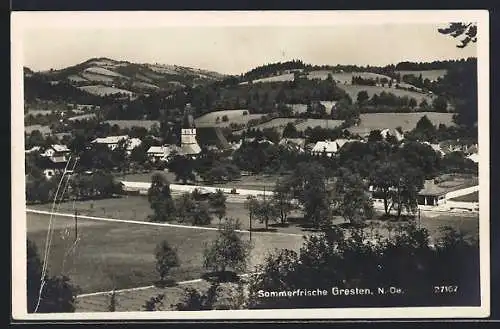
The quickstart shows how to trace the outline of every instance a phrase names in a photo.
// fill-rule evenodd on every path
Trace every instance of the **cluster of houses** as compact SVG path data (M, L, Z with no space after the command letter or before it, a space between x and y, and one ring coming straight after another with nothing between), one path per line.
M168 161L173 154L177 154L194 158L201 152L201 148L197 142L196 135L197 134L193 116L188 108L185 113L181 130L181 136L180 145L151 146L147 151L147 156L152 162L163 161ZM46 177L49 179L58 172L65 169L70 158L71 150L65 145L53 144L49 146L35 146L25 151L25 155L35 153L41 156L41 161L40 165ZM104 145L113 151L121 145L125 147L126 154L130 155L133 150L142 145L142 140L138 138L132 138L127 135L119 135L115 136L111 136L96 138L90 144L97 145Z
M150 146L147 151L147 155L151 162L168 162L173 153L194 158L202 152L197 140L197 132L191 112L187 106L181 128L181 136L179 145ZM306 145L305 138L283 138L279 141L279 145L295 152L316 155L325 155L329 157L335 156L349 142L366 142L368 134L355 139L340 138L333 140L326 140ZM59 171L64 170L71 157L71 150L65 145L54 144L47 147L37 146L25 151L27 155L34 152L42 156L42 166L45 176L49 179ZM450 190L441 188L432 181L426 181L424 187L418 195L418 204L424 206L438 206L445 203L447 194ZM442 155L457 151L463 151L469 159L477 163L479 160L477 144L469 145L456 141L445 141L438 144L424 143L430 145L434 150ZM106 145L110 150L114 150L121 145L125 146L126 152L129 156L134 148L141 146L142 142L140 138L132 138L127 135L120 135L97 138L92 141L92 145ZM391 135L401 142L405 138L397 129L383 129L381 133L382 138L386 139ZM232 150L237 150L245 142L254 142L256 138L245 138L229 145ZM275 144L266 139L259 139L257 143ZM383 202L375 197L375 202Z

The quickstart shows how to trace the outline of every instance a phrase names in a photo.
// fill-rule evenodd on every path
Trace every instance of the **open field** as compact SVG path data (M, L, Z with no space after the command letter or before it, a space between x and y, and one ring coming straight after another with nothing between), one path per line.
M364 79L369 79L367 78L374 79L378 78L380 79L385 78L389 80L392 79L389 77L384 75L368 72L344 72L342 73L334 73L333 72L332 77L337 83L344 84L351 84L352 80L352 77L355 76L360 77Z
M432 81L436 80L440 77L442 77L446 74L447 70L432 70L412 71L406 71L402 70L404 71L396 71L396 73L400 73L402 75L400 76L409 75L413 75L417 77L421 74L422 75L422 79L428 79Z
M155 171L157 170L149 172L144 173L126 174L125 175L116 173L117 174L114 174L116 180L130 181L145 182L151 182L152 175L155 173L160 173L166 177L169 181L170 183L174 183L175 181L175 176L174 174L169 172L170 171Z
M86 72L101 75L113 77L117 77L126 78L126 77L118 73L99 66L93 66L95 67L90 67L84 70L84 72Z
M142 127L149 130L150 129L155 125L159 128L160 126L160 121L154 120L108 120L103 123L107 123L112 126L116 124L117 125L122 129L127 128L131 128L135 126L138 127Z
M318 70L314 71L308 72L307 77L309 79L316 79L325 80L327 79L329 74L333 74L331 70Z
M69 121L86 120L92 119L97 117L95 113L87 113L89 114L84 114L76 116L75 116L68 118Z
M468 194L450 199L450 201L467 202L479 202L479 192L475 192Z
M79 225L78 230L79 239L73 252L67 252L73 243L73 220L55 216L53 220L57 223L54 232L50 257L50 273L54 275L63 272L69 275L76 284L80 286L83 292L92 292L105 290L129 288L151 284L159 278L155 270L154 249L157 243L165 239L178 250L181 266L172 271L172 278L179 281L199 278L205 272L202 266L204 244L215 240L217 232L192 228L160 227L134 224L118 223L106 223L90 221L85 225ZM255 265L261 262L266 253L276 248L280 249L285 248L297 250L302 242L302 236L291 236L254 233L251 238L254 244L250 260L250 269ZM34 241L40 250L43 250L47 232L39 227L48 224L49 216L37 214L27 213L27 236ZM79 224L85 221L81 220Z
M153 84L145 82L134 82L133 81L132 86L136 88L151 89L156 90L154 89L159 89L159 87Z
M394 129L398 127L401 127L403 131L408 131L414 129L417 123L425 114L433 124L437 126L442 123L448 126L453 125L453 113L423 112L414 112L412 113L365 113L360 115L361 122L358 126L354 126L347 129L352 133L356 133L362 135L367 134L372 130L378 129L380 130L388 128L389 129Z
M26 134L30 134L34 131L37 130L41 132L39 133L45 134L49 134L53 131L50 128L50 126L34 125L29 125L31 126L26 126L25 125L24 130Z
M289 122L293 123L298 119L294 118L275 118L271 120L254 126L251 128L260 129L272 128L283 129Z
M297 130L300 131L304 131L308 128L313 128L317 126L324 128L332 129L339 126L343 123L343 120L334 120L314 119L308 119L305 121L295 125Z
M196 126L201 127L224 127L228 126L232 123L241 124L246 124L249 120L262 118L263 114L249 114L247 110L222 110L208 113L201 116L195 119ZM222 118L225 114L228 118L228 121L224 122L223 123ZM242 114L247 111L247 116ZM219 120L219 123L216 122L218 116Z
M285 74L274 76L264 78L253 80L252 79L253 83L257 83L274 82L280 82L293 81L294 79L294 74L292 73L287 73L289 74ZM248 82L243 82L239 84L248 84Z
M35 116L35 117L39 115L44 116L52 114L54 112L51 110L28 110L26 114L25 112L25 116L31 115Z
M91 82L111 82L113 81L113 77L111 77L103 75L87 72L84 72L80 74L83 78Z
M91 86L87 86L77 87L80 89L95 95L103 96L109 94L114 94L121 93L130 95L134 94L132 92L127 90L101 85L89 85Z
M406 96L415 98L418 104L424 99L426 100L428 104L432 104L432 98L428 95L416 92L393 88L386 87L370 86L357 85L345 84L339 84L338 86L346 91L353 100L355 101L359 92L365 90L371 98L375 94L380 94L383 90L387 93L392 93L397 96L402 97Z
M67 79L72 82L84 82L88 81L88 80L78 75L69 75Z

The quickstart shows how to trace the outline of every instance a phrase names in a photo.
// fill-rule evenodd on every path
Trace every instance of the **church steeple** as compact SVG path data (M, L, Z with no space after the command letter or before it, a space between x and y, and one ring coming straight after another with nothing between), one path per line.
M181 143L182 153L185 155L193 156L201 152L201 149L196 139L196 130L192 113L191 105L187 104L184 111L184 116L182 121L181 132Z
M185 108L184 113L182 125L181 129L193 129L195 128L194 119L192 113L192 111L191 104L187 103Z

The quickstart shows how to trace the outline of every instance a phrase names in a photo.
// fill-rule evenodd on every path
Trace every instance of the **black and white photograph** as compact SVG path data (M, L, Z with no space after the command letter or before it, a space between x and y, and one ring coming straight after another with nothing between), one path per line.
M12 310L14 319L68 320L73 319L361 319L384 318L478 318L490 316L489 240L489 27L487 11L433 11L105 12L18 12L12 14L12 145Z

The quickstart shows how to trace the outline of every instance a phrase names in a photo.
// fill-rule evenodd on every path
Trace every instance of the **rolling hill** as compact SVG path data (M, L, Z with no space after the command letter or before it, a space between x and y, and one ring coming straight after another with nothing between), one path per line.
M91 93L99 95L118 92L124 93L139 94L153 90L166 89L170 90L188 85L194 86L222 79L225 76L217 72L174 65L153 64L145 63L141 64L115 60L107 58L93 58L83 62L72 66L57 70L52 70L41 72L34 72L28 68L24 69L25 77L29 77L35 74L43 75L44 77L53 82L63 81L83 90L89 90Z

